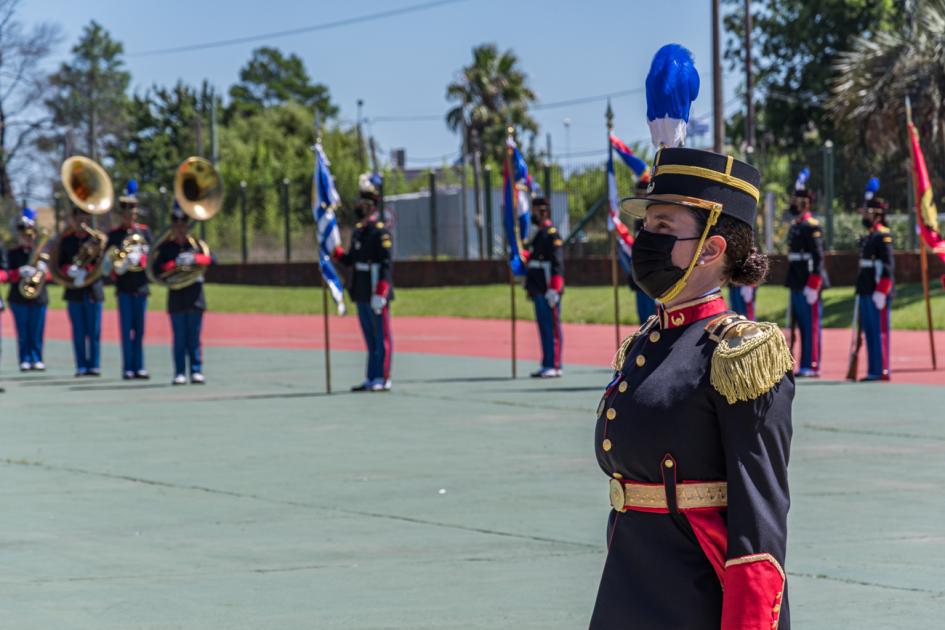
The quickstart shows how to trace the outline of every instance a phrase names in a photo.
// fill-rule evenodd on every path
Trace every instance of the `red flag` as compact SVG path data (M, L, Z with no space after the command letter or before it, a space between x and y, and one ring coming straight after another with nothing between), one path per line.
M940 232L938 221L938 212L933 199L933 192L924 156L921 149L917 131L914 124L910 122L908 126L911 144L913 172L913 180L915 192L917 217L921 236L930 250L945 263L945 241Z

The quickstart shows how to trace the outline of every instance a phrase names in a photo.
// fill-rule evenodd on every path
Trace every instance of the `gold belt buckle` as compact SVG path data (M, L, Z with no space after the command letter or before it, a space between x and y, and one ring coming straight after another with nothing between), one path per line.
M626 496L623 483L619 480L615 479L611 479L609 492L610 502L614 510L621 513L626 511Z

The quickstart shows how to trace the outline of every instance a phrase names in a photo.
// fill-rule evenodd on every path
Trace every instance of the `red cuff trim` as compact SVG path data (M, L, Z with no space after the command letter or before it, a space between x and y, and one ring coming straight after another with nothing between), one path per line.
M13 271L9 272L9 273L3 270L0 270L0 283L11 282L18 282L18 277L15 281L13 277L16 273L18 276L18 271Z
M336 246L333 253L333 257L335 260L339 260L344 254L344 249L340 246Z
M886 295L890 293L892 286L892 282L891 278L886 277L879 279L875 290Z
M211 264L212 260L210 256L205 254L195 254L195 261L196 265L201 266L208 266Z
M521 259L526 263L529 261L530 257L530 252L526 250L522 250L520 253Z
M377 283L375 290L375 294L386 298L388 294L390 287L389 282L382 280Z
M758 628L767 628L776 629L778 625L785 582L785 574L776 559L770 553L762 553L732 559L726 562L725 573L721 630L742 630Z
M821 276L817 274L810 274L807 281L806 286L814 290L820 290L822 286L823 282Z
M172 260L167 262L162 266L162 271L166 272L171 270L175 268L176 266L176 261Z
M559 275L553 275L550 280L549 287L550 289L560 293L563 289L564 285L564 280L563 276Z

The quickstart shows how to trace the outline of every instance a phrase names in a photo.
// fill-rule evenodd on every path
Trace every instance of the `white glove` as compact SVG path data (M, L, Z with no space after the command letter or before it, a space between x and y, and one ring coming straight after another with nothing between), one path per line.
M884 310L887 304L887 296L883 292L875 291L872 295L872 300L877 310Z
M194 252L187 251L189 252L183 252L178 255L175 260L175 264L178 266L191 266L195 264L195 256Z
M68 277L72 278L75 285L80 285L84 284L87 275L87 271L85 269L73 264L68 269L67 273Z
M39 260L37 264L37 270L41 271L45 275L48 271L48 265L46 261L44 260Z
M36 268L30 265L22 265L18 270L21 278L25 278L32 277L36 272Z
M139 251L131 251L126 258L127 263L126 264L130 266L136 267L140 265L142 257L142 253Z
M806 300L809 305L814 305L818 301L819 297L819 291L806 286L803 290L803 294Z
M130 260L126 257L120 262L114 265L114 270L117 275L123 275L128 269Z
M548 289L545 294L545 298L549 306L553 308L559 304L560 300L560 293L552 289Z
M747 304L753 302L754 295L754 291L753 287L749 286L742 286L739 290L743 301Z
M376 294L371 296L371 300L370 302L372 310L377 314L380 314L386 306L388 301L386 297Z

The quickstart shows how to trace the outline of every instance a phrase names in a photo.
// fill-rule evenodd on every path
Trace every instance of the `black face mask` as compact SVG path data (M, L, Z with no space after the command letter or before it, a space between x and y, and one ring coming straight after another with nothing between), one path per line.
M672 261L672 252L675 245L678 241L698 240L702 237L679 238L673 235L650 232L644 229L638 233L632 248L631 268L635 283L651 298L657 299L668 291L680 280L685 276L686 270L674 265Z
M791 204L789 207L789 211L791 215L796 216L800 215L800 208L795 204Z
M873 220L872 218L867 216L862 216L861 221L863 226L868 229L873 227Z

